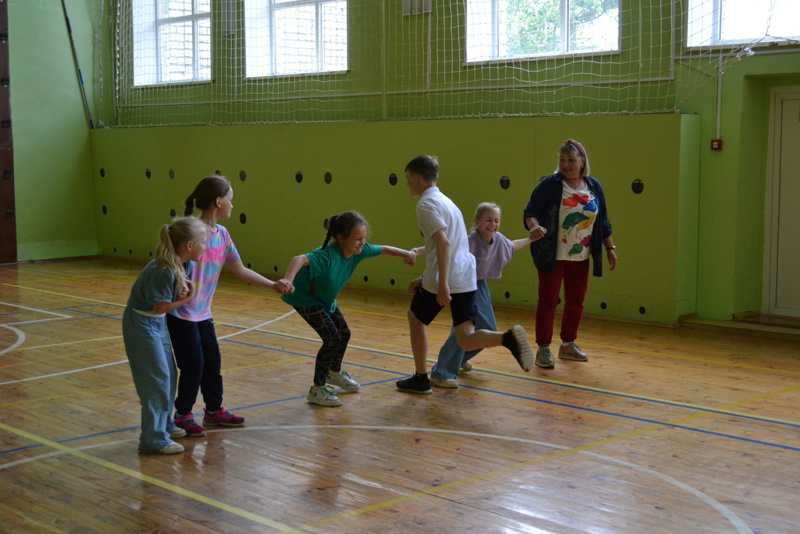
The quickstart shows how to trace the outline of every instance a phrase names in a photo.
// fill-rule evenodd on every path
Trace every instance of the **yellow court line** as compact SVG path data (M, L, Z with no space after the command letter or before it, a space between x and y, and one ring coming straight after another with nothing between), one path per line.
M304 531L243 510L169 483L83 452L13 427L0 423L0 428L46 446L63 452L121 474L141 481L201 503L275 529L282 532L291 533L300 533Z
M573 448L546 455L536 459L518 463L485 473L432 488L415 492L408 495L347 512L304 525L302 528L309 529L317 527L400 504L426 496L435 495L444 491L497 476L506 473L555 459L593 449L661 429L671 428L667 425L674 425L710 415L719 415L713 412L706 412L682 417L664 424L657 424ZM800 389L800 385L741 401L730 406L735 406L757 401L767 397L776 396L794 390Z

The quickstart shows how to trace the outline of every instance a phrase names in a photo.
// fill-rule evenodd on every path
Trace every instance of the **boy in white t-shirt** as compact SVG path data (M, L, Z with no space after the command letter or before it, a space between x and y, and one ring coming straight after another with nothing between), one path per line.
M396 383L398 389L408 393L429 394L433 391L427 373L427 343L426 327L446 305L450 304L458 345L466 351L503 345L509 349L523 370L529 371L533 364L533 355L523 326L516 325L504 333L486 330L475 330L475 293L477 289L475 258L469 251L466 229L460 209L435 186L438 178L438 159L430 156L418 156L409 162L405 170L407 185L412 197L420 197L416 209L418 224L425 240L427 263L422 277L410 283L409 291L414 296L408 313L412 351L415 362L415 374Z

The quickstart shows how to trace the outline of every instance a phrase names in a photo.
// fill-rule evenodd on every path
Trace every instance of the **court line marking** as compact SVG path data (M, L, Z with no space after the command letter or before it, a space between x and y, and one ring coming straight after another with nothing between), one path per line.
M33 434L23 430L0 423L0 429L5 430L62 452L95 464L118 473L141 481L232 514L248 519L256 523L270 527L282 532L291 533L300 533L304 531L298 529L221 502L189 490L108 461Z
M0 386L66 375L106 367L127 363L127 359L119 361L66 371L58 373L43 375L10 381L0 382ZM296 312L293 308L290 312L252 327L219 337L218 340L226 339L238 335L269 325L285 318ZM25 341L25 337L24 333L12 327L5 325L0 325L14 331L18 334L18 340L12 347L0 352L0 355L15 348ZM122 336L112 336L114 337L100 338L66 343L67 344L91 342L118 338ZM37 348L44 348L54 346L63 346L65 343L56 344L36 347Z
M0 327L7 329L13 332L18 336L14 344L4 350L0 351L0 355L4 354L15 349L23 343L25 342L26 338L25 334L20 330L12 326L8 325L0 325Z
M412 492L408 495L346 512L307 524L299 528L300 532L427 496L434 496L445 491L572 454L582 454L613 463L647 474L694 496L716 511L735 527L740 534L753 534L752 530L742 519L726 506L703 492L681 481L652 469L589 450L604 445L663 428L658 425L577 447L572 447L524 438L449 429L440 429L420 427L401 427L370 425L274 425L259 427L246 427L238 429L234 433L249 431L335 429L404 432L424 432L508 441L540 446L559 450L536 459L518 463L488 472L424 490ZM158 486L188 498L199 497L200 502L210 503L208 498L117 465L79 452L87 449L115 445L127 442L134 442L136 438L72 449L0 423L0 427L57 449L58 452L47 453L1 465L0 470L26 463L63 454L73 454L113 470L147 482L158 481ZM253 520L251 513L233 508L222 503L211 505ZM231 431L224 429L207 431L211 433Z

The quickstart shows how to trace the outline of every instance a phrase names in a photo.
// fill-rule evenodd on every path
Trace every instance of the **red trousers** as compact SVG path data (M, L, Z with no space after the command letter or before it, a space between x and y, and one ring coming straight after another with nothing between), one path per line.
M552 342L555 315L562 283L564 287L564 305L562 317L560 337L562 342L566 343L575 341L583 313L585 297L587 291L590 268L590 259L583 261L556 261L554 272L548 273L538 270L538 296L535 328L536 342L538 346L548 346Z

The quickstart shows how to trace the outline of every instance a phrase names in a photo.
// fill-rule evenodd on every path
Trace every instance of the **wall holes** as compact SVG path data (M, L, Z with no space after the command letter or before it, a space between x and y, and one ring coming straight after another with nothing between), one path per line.
M391 278L393 279L390 279L390 285L395 285L395 279Z
M389 182L391 186L395 186L397 183L398 179L396 174L395 173L391 173L389 176Z
M500 180L500 185L503 190L508 189L510 186L510 178L507 176L502 176Z
M363 278L364 282L368 282L368 276L365 275Z
M108 210L106 205L103 205L101 209L102 209L102 213L105 215L107 214Z
M504 294L505 298L508 299L510 298L510 292L506 291Z
M105 172L104 168L100 168L100 175L101 177L105 177Z
M326 184L330 184L332 181L332 175L330 172L326 172L324 176L324 180Z
M151 178L151 171L148 169L146 169L145 174L146 178L149 179Z
M240 179L243 183L246 179L246 173L243 169L241 172L240 170L239 177Z
M631 186L632 191L636 194L640 194L643 192L644 186L643 182L639 179L634 179Z
M171 209L170 212L170 218L175 219L177 215L177 213L175 209Z
M644 315L646 312L645 306L644 308L643 306L639 308L639 313L642 315Z
M298 171L295 176L297 183L301 183L303 179L303 175L302 172Z
M605 302L601 302L600 304L600 308L603 310L605 310L607 308L607 304Z
M170 169L168 173L169 177L171 180L174 179L175 175L174 170Z
M241 224L245 224L247 219L246 214L242 213L239 218Z

